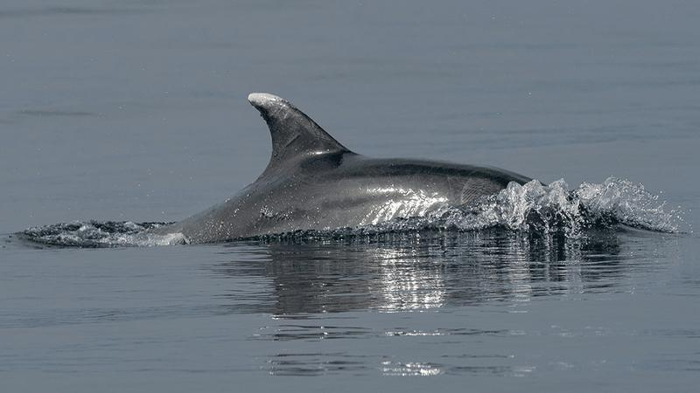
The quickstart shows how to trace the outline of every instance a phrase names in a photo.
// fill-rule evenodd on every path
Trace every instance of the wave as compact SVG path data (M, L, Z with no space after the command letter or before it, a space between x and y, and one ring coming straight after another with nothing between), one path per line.
M136 223L129 221L100 221L90 220L54 224L29 228L16 234L20 239L47 246L91 248L102 248L131 246L135 247L142 246L156 246L182 244L188 243L181 233L163 235L158 235L147 232L148 230L171 224L167 222L150 222Z
M261 236L256 239L269 240L296 238L329 238L362 236L385 233L410 233L424 231L479 231L496 229L534 236L561 236L567 238L581 238L592 230L608 229L622 226L664 233L680 233L685 225L681 208L668 209L666 202L645 190L644 185L627 180L610 177L600 184L584 183L571 191L564 180L558 180L546 186L534 180L524 185L513 183L497 194L483 198L472 204L456 207L447 205L424 216L390 220L379 224L325 231L305 231ZM77 221L30 228L17 234L21 238L38 244L65 247L93 247L152 246L182 244L189 243L183 234L156 235L147 230L170 223L154 222Z

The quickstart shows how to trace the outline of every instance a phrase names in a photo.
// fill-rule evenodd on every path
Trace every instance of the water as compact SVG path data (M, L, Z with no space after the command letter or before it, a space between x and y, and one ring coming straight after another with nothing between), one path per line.
M535 179L523 185L512 182L498 194L483 196L472 203L456 206L447 202L434 205L431 212L416 213L415 204L390 202L388 206L381 206L373 221L354 227L336 228L319 231L301 227L292 232L283 232L228 240L322 240L342 238L362 238L368 235L383 235L387 234L412 235L435 232L483 232L494 229L514 235L550 238L585 239L597 231L628 227L664 233L683 233L689 231L680 211L664 210L665 202L659 202L659 198L645 191L643 185L609 177L603 184L582 184L578 189L571 191L562 179L545 186ZM191 244L191 240L181 233L157 234L150 231L170 223L102 222L91 220L55 224L33 227L9 236L9 238L27 242L29 246L49 246L86 248Z
M700 294L697 173L700 142L698 111L700 7L691 2L502 2L495 4L392 2L185 2L65 1L59 4L9 0L0 5L0 241L0 382L4 391L209 391L252 390L323 391L463 389L466 383L476 391L690 391L700 382L698 298ZM478 230L381 233L324 238L308 237L259 240L219 245L78 249L34 246L8 237L13 232L54 223L163 222L177 220L217 203L252 181L265 167L270 149L266 127L244 98L252 91L266 91L287 97L351 150L376 157L415 157L503 167L551 184L563 177L569 190L592 191L610 182L646 191L596 198L594 193L576 194L595 207L632 221L586 228L582 236L534 236L526 231L487 227Z

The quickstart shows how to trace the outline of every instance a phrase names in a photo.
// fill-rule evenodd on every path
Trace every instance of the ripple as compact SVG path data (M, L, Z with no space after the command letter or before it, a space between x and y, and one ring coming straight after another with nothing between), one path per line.
M566 238L583 238L596 231L622 227L665 233L680 233L685 225L680 208L668 209L665 201L645 190L642 184L611 177L599 184L584 183L570 192L565 180L558 180L547 186L535 180L523 185L513 183L497 194L483 198L472 204L461 206L443 206L428 214L410 218L396 219L354 227L322 231L306 230L255 237L258 241L283 241L291 239L297 241L365 237L382 234L428 232L476 232L496 229L537 236L562 236ZM30 228L18 234L21 238L43 245L92 248L101 247L172 245L187 243L187 239L180 233L158 235L148 230L167 224L150 222L140 223L107 221L103 222L91 220L56 224ZM439 297L435 297L434 302L440 302Z

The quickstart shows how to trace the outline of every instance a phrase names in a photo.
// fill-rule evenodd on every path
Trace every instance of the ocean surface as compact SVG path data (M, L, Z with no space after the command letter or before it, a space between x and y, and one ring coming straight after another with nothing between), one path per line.
M256 1L4 0L0 5L0 390L4 392L193 392L309 391L688 392L700 386L700 182L700 5L692 1L436 1ZM420 158L502 167L547 183L537 190L511 189L482 206L508 212L481 226L462 220L435 223L425 232L399 225L334 235L289 236L206 245L166 244L149 239L133 242L129 231L140 223L177 221L220 202L254 180L265 169L271 149L267 128L245 97L255 90L276 94L292 101L348 148L367 156ZM587 210L600 213L592 224L570 216L553 231L513 215L526 195L542 195L550 211L566 213L571 206L552 201L568 192L585 202ZM28 240L15 233L27 230L43 238Z

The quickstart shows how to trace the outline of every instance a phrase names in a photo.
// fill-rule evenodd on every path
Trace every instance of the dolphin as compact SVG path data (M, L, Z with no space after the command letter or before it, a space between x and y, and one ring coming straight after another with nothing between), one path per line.
M164 234L181 233L189 243L219 242L306 230L322 231L379 224L394 219L424 216L442 208L467 204L481 197L494 194L505 188L511 182L523 184L532 179L503 169L412 159L382 159L366 157L350 150L337 141L309 117L286 100L272 94L251 93L247 100L259 111L269 128L272 141L272 154L266 169L255 181L224 202L179 222L156 229L156 233Z

